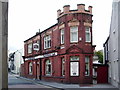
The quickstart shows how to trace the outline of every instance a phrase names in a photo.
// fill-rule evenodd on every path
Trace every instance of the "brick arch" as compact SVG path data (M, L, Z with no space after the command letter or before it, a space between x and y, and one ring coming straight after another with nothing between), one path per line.
M66 53L83 53L83 49L82 49L75 45L72 46L66 50Z

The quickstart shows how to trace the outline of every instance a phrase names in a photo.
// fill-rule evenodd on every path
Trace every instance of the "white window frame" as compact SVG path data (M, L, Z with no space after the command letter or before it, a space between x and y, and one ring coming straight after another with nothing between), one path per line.
M29 74L32 75L33 73L33 69L32 62L30 62L29 65Z
M91 36L90 27L86 27L85 30L85 41L87 42L91 42ZM87 40L87 34L89 34L89 40Z
M50 60L46 60L45 65L45 72L46 76L48 76L52 75L52 64ZM50 73L48 73L49 67L50 64Z
M79 76L79 69L80 71L79 64L79 58L80 60L79 56L70 56L70 76ZM75 73L75 74L74 75L74 73Z
M28 54L32 53L32 43L31 43L29 44L28 45Z
M61 36L61 44L64 44L64 29L62 29L60 30Z
M70 61L79 61L79 56L70 56Z
M65 76L65 58L62 58L62 76Z
M70 76L79 76L79 62L70 62Z
M51 47L51 39L50 35L48 35L44 37L44 49L47 49Z
M70 42L73 43L78 42L78 26L74 26L70 27ZM73 34L77 34L74 36L76 36L76 40L73 40L73 36L74 38Z
M89 76L90 74L90 57L89 56L85 56L85 76ZM86 65L87 65L87 66L86 67Z

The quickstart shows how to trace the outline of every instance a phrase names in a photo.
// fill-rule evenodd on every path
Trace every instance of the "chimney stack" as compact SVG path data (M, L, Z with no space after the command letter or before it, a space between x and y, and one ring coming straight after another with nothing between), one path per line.
M92 6L89 6L88 9L91 14L92 14Z
M85 4L77 4L77 8L79 12L80 11L84 12L85 10Z
M57 17L59 17L61 13L61 12L60 8L57 12Z
M70 7L70 5L66 5L63 7L63 11L65 14L69 13Z

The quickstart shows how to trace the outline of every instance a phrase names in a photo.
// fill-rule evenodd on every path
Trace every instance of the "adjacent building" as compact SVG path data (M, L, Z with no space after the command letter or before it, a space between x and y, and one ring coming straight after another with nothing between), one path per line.
M104 83L104 84L107 84L108 83L108 65L105 63L104 58L103 61L100 62L99 58L100 59L100 56L99 56L96 54L94 55L94 57L93 57L93 82L94 84L103 84ZM101 52L101 56L103 52L103 50L99 50L99 51L97 51L97 52L99 52L100 55L100 52ZM96 52L96 51L95 51ZM102 72L102 73L101 73Z
M53 81L65 83L92 83L93 77L92 69L93 63L93 57L95 46L94 44L93 46L92 31L92 21L93 23L92 16L93 18L92 11L92 6L88 6L88 10L85 10L85 5L83 4L78 4L76 10L70 10L70 6L66 4L63 8L63 12L60 10L57 11L57 16L58 16L57 20L58 22L52 26L43 31L38 33L32 37L24 41L24 54L25 52L24 59L24 64L22 64L22 74L20 75L30 78L41 79L39 80Z
M109 73L108 71L109 76L108 74L108 79L109 83L110 83L115 86L119 88L120 88L120 46L119 48L120 44L120 0L113 0L112 15L111 20L110 31L109 36L104 44L104 49L105 59L109 67L108 69Z

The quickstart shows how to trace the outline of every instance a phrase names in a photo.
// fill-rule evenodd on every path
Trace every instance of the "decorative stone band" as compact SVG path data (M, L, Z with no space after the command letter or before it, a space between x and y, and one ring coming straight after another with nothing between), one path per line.
M77 13L75 14L80 13L83 14L81 13L92 15L92 12L80 11L71 11L66 14L71 14ZM58 15L58 18L63 17L61 16L65 15L65 13L60 13L62 14Z
M32 43L32 40L27 40L29 41L25 42L25 44L29 44Z
M92 24L90 23L84 22L84 26L92 27Z
M70 22L69 21L68 26L78 26L79 24L78 20L77 22Z
M42 58L54 56L58 55L58 53L56 52L52 52L54 53L50 53L42 55L34 56L36 57L25 58L25 61L29 60L33 60Z
M42 35L43 37L47 35L50 35L52 32L52 30L48 31L43 33L45 34Z
M55 31L58 29L58 26L57 26L52 30Z
M61 29L65 27L64 23L63 25L62 23L59 27L59 29Z

